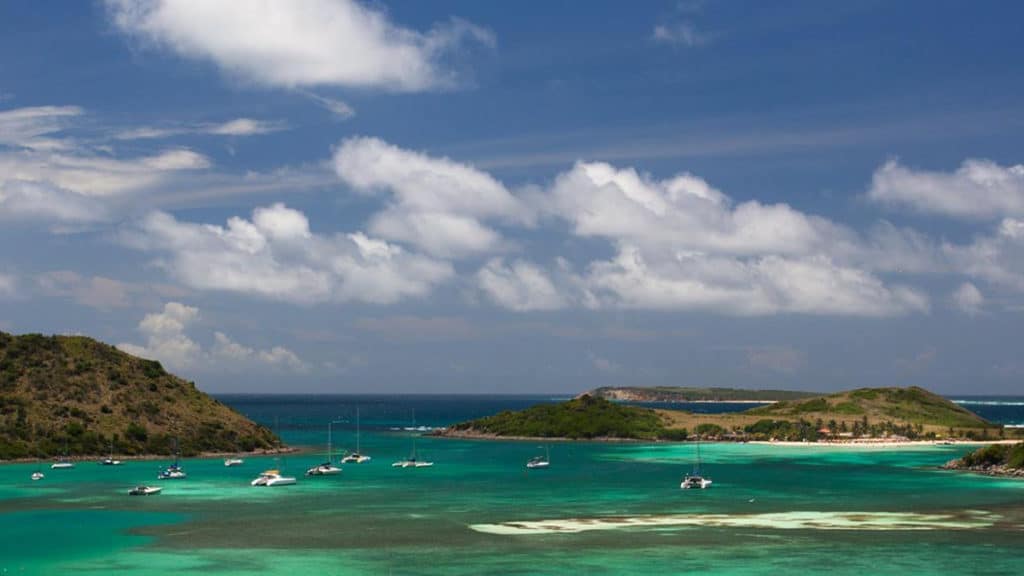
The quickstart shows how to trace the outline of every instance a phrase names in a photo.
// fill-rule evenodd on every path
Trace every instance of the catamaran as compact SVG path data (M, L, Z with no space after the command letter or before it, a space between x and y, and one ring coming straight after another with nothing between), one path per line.
M550 464L550 460L549 447L545 446L545 456L537 456L529 460L526 465L526 468L531 469L539 469L548 468Z
M179 452L178 439L176 436L174 440L175 458L174 463L170 465L159 473L157 478L161 480L172 479L183 479L187 477L187 475L181 467L179 463Z
M342 473L342 468L335 466L332 462L332 426L333 422L329 422L328 427L328 436L326 461L306 470L306 475L309 476L336 475Z
M433 462L423 461L418 460L416 456L416 435L413 435L412 445L412 449L410 457L404 460L398 461L393 463L392 466L398 468L412 468L429 467L433 466Z
M701 461L700 442L698 437L697 444L697 461L691 473L685 476L680 485L680 489L705 489L711 486L712 480L703 476L701 472Z
M360 441L361 437L360 422L360 412L358 406L356 409L356 438L357 444L356 451L347 454L342 458L341 463L350 463L359 464L367 462L371 460L370 456L361 453Z

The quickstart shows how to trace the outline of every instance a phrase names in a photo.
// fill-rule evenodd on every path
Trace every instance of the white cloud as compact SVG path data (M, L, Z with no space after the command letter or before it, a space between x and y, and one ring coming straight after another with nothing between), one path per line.
M532 264L522 261L516 261L509 267L500 259L491 259L477 274L476 278L478 286L491 300L503 307L518 311L552 310L568 305L568 301L563 297L545 272Z
M946 242L941 246L942 254L949 260L951 268L960 273L975 278L979 278L991 283L1020 292L1024 292L1024 219L1005 218L998 226L994 233L977 236L970 244L960 245Z
M161 312L147 314L139 324L138 329L146 339L145 345L123 343L116 346L123 351L144 358L157 360L172 370L207 369L255 369L268 366L286 368L295 371L305 371L308 367L296 354L286 348L277 346L264 350L250 348L236 342L220 331L214 332L214 347L208 352L188 336L187 331L199 318L199 309L176 302L167 302Z
M909 208L919 212L966 218L995 218L1024 216L1024 164L1005 167L989 160L979 159L968 159L953 173L914 170L903 166L894 160L886 163L875 171L867 195L871 200L884 204Z
M975 316L981 313L985 302L984 297L975 285L969 282L962 283L952 294L951 297L954 306L964 313L970 316Z
M117 159L98 154L69 139L47 140L41 137L60 130L66 118L77 116L82 112L78 107L40 107L5 111L0 127L13 126L13 130L3 136L6 140L0 141L0 220L37 220L78 223L108 220L117 202L166 183L177 173L208 168L211 164L205 156L184 148L174 148L150 155L127 159ZM43 139L53 144L43 147L34 146Z
M734 206L729 198L697 177L685 173L660 182L630 169L620 170L604 163L578 163L573 169L558 176L541 201L546 212L569 222L577 236L603 238L611 243L616 253L610 260L591 261L586 272L555 292L583 295L582 305L675 310L710 309L729 314L748 315L791 313L882 316L929 309L926 296L905 286L887 286L862 265L870 249L858 235L825 219L807 215L782 204L764 205L751 200Z
M303 94L315 102L334 116L338 120L347 120L355 116L356 112L350 105L343 101L338 99L325 97L309 92L303 92Z
M55 141L41 137L59 131L66 127L68 119L80 116L84 111L78 106L40 106L12 109L0 111L0 145L12 146L35 149L40 148L50 149L55 146Z
M225 72L259 84L291 88L322 86L377 88L399 91L418 91L451 87L460 82L457 73L445 64L469 44L491 46L495 42L491 33L466 21L454 20L424 32L396 26L381 9L352 0L265 0L240 3L223 0L107 0L108 11L115 26L126 34L185 57L211 61Z
M655 25L651 36L654 41L675 46L697 47L706 44L711 41L713 35L700 31L694 23L690 21L684 20Z
M124 342L116 347L130 354L144 358L158 360L172 370L189 369L202 360L202 351L200 346L185 334L186 327L198 318L199 312L197 308L174 302L168 302L161 313L148 313L139 324L138 329L146 337L146 342L143 346Z
M391 200L385 209L371 219L368 230L386 239L410 244L433 255L448 258L498 251L504 241L498 232L484 224L484 220L499 220L503 222L525 224L531 222L531 215L526 205L508 191L505 186L486 173L464 164L399 148L375 138L356 137L343 141L334 156L335 169L342 180L361 193L370 194L390 192Z
M11 274L0 273L0 298L11 297L15 296L16 294L17 281L15 276Z
M38 278L39 287L45 292L60 296L70 296L83 305L103 310L130 306L133 287L122 282L113 279L97 276L86 278L71 270L58 270L41 274Z
M619 365L609 360L590 351L588 351L587 356L590 363L593 367L599 371L607 373L615 372L619 369Z
M205 123L158 127L145 126L123 130L113 135L116 140L133 140L160 139L191 134L204 134L208 135L242 137L268 134L287 129L287 124L279 121L258 120L249 118L238 118L220 123Z
M160 255L160 264L174 277L190 288L234 292L299 303L356 301L383 304L426 295L437 285L454 275L450 264L408 252L397 246L357 233L329 236L313 234L304 215L281 204L255 209L251 220L232 216L224 226L187 223L161 212L152 213L125 234L125 240L130 246Z

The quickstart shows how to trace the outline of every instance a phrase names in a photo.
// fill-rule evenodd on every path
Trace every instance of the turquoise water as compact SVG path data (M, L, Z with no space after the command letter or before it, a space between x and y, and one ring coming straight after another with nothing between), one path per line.
M189 479L163 482L164 493L150 498L127 497L125 492L136 483L156 484L157 462L129 462L118 468L81 463L73 470L45 470L45 481L31 482L32 464L0 465L0 574L100 573L164 574L169 570L215 574L447 574L674 574L695 571L718 574L810 573L851 574L1019 574L1024 542L1024 482L941 471L936 466L967 451L962 447L936 446L900 450L786 447L736 444L703 445L704 468L715 484L707 491L679 491L679 478L694 463L693 445L553 443L551 469L526 472L524 461L542 451L535 442L479 442L417 438L419 458L436 462L434 468L395 470L390 463L409 455L416 432L391 429L412 426L412 408L416 408L416 425L432 426L537 400L517 398L432 398L360 399L363 428L362 448L374 461L345 467L339 477L303 478L302 472L323 458L315 453L248 459L243 467L225 468L220 460L184 460ZM350 399L278 401L230 399L250 416L278 425L288 443L324 446L327 421L338 416L351 421L334 427L335 446L354 446ZM300 478L295 487L251 488L247 482L261 470L275 465Z

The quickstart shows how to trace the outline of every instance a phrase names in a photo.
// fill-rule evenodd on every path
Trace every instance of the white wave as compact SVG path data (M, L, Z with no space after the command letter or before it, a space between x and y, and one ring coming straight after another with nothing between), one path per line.
M953 400L954 403L964 405L974 405L997 406L1024 406L1024 401L1006 401L984 400Z
M969 511L959 515L892 512L831 512L797 511L793 512L736 515L718 514L692 514L622 517L578 518L526 521L470 525L471 529L484 533L503 535L519 535L573 533L596 530L613 530L631 528L677 527L720 527L792 530L797 529L877 531L891 531L953 529L961 530L991 527L1001 517L984 511Z

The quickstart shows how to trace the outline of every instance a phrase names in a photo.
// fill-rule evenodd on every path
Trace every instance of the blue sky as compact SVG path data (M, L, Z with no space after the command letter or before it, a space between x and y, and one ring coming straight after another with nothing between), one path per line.
M921 385L946 393L1020 393L1024 370L1018 347L1024 310L1024 76L1019 7L1011 3L894 2L550 2L540 11L511 3L433 2L112 0L92 3L5 2L0 8L0 329L13 332L82 333L148 356L214 392L578 392L597 385L704 385L828 390L875 385Z

